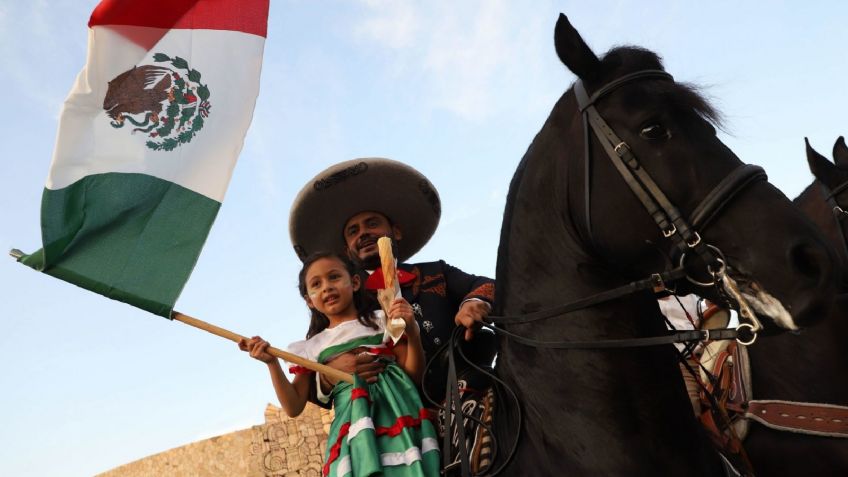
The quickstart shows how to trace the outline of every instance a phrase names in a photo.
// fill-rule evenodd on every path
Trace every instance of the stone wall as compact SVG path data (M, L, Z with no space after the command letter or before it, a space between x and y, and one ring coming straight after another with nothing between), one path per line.
M252 444L252 455L258 459L262 476L275 477L320 477L327 443L327 437L332 419L332 413L310 404L298 418L288 418L281 408L270 405L265 410L265 425L252 428L256 431Z
M268 404L265 413L265 424L200 441L176 448L129 463L101 474L100 477L146 477L156 475L179 477L245 476L250 477L320 477L327 437L332 417L331 412L309 404L298 418L288 418L281 408Z

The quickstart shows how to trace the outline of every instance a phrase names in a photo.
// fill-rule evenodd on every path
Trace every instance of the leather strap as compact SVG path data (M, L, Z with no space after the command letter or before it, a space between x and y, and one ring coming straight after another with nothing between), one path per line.
M818 181L819 182L826 201L831 209L835 220L837 230L841 239L843 251L848 259L848 239L843 228L842 222L848 214L838 203L836 200L837 195L848 187L848 182L839 185L835 189L831 190L822 182Z
M737 329L699 330L673 331L666 335L637 338L616 339L577 341L567 341L551 342L532 339L512 333L501 328L497 328L487 325L482 326L508 337L512 340L525 345L541 348L558 349L603 349L643 347L711 340L729 340L739 338Z
M745 417L756 421L766 426L774 429L792 432L822 436L848 438L848 406L843 406L815 403L794 402L778 400L749 400Z
M622 76L606 84L597 91L590 97L586 94L585 88L581 87L579 93L575 87L576 98L578 102L578 109L582 112L601 98L627 83L639 79L651 78L668 80L674 82L673 76L662 70L654 70L650 69L639 71Z
M627 143L623 141L605 121L595 107L594 103L626 83L640 79L657 79L674 81L672 76L661 70L643 70L620 77L603 86L590 97L581 79L575 82L574 91L579 109L583 116L584 132L584 155L586 179L585 190L586 228L590 238L592 230L590 208L591 195L589 178L591 157L588 127L592 129L616 169L662 231L683 254L692 249L710 268L718 269L721 265L717 256L706 243L702 242L697 230L703 229L712 218L752 182L766 179L765 171L756 166L744 165L733 171L715 187L710 192L695 210L690 224L671 202L646 170L641 165Z
M831 191L830 191L826 197L828 199L834 198L835 196L847 188L848 188L848 182L846 182L841 184ZM827 187L822 183L823 188L827 191Z
M455 355L451 351L448 355L448 365L447 388L445 406L445 431L443 439L443 467L445 471L449 470L453 461L451 453L451 442L454 428L458 431L458 451L460 459L460 465L461 477L471 477L469 454L467 447L464 419L464 412L458 386L458 382L455 359Z
M705 263L714 267L719 267L716 255L701 241L698 233L693 229L667 197L635 156L627 143L620 138L601 116L592 103L596 100L625 83L637 78L658 77L671 80L670 75L659 75L655 70L648 70L639 74L626 75L604 87L587 100L585 88L580 79L574 85L575 94L591 128L599 140L611 162L661 230L664 236L672 240L681 253L691 249L702 258ZM588 100L588 104L581 103Z
M559 306L523 315L507 315L503 316L493 315L488 316L488 321L497 324L510 324L527 323L551 318L609 301L644 290L652 289L685 277L687 272L682 266L668 271L652 275L648 278L632 282L624 286L609 290Z
M735 169L716 186L710 192L701 202L692 213L691 218L692 226L697 229L703 230L716 215L721 210L743 190L749 185L760 180L767 180L767 176L762 167L749 164L745 164Z

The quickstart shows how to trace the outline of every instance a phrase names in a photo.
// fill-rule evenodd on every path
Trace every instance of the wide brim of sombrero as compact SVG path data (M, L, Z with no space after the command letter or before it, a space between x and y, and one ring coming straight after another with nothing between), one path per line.
M335 164L310 180L298 194L292 206L289 219L289 232L296 253L301 260L311 254L321 251L344 251L346 247L343 237L343 228L347 220L355 214L370 211L382 213L401 229L402 237L397 246L397 257L400 262L406 261L416 253L428 242L438 225L441 211L440 198L434 186L425 176L407 164L385 158L362 158Z

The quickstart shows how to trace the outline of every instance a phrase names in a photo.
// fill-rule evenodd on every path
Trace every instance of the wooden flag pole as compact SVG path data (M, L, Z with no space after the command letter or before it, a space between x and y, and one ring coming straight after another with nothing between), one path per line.
M276 357L320 373L337 380L353 383L353 376L340 370L328 366L299 356L274 347L269 346L267 350L269 354ZM246 337L176 311L171 314L172 319L232 341L237 343Z
M345 381L353 384L353 379L352 375L339 370L276 348L270 346L267 350L269 354L276 357L301 366L308 369L321 373L336 380ZM232 341L237 343L246 337L176 311L171 314L172 319L182 322L186 324ZM25 254L17 249L11 249L9 254L18 261Z

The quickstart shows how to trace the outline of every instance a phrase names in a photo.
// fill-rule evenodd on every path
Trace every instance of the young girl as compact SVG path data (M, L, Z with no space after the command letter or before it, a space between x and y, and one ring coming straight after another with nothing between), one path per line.
M411 306L404 299L396 299L389 310L389 318L402 318L406 323L405 338L394 344L385 331L386 318L381 310L377 310L361 286L361 280L348 258L331 253L318 253L307 258L299 275L299 289L313 315L306 339L289 345L289 352L324 363L344 353L367 353L376 354L390 361L385 370L373 384L367 384L356 375L354 385L344 382L337 383L331 393L335 415L330 430L323 475L335 476L438 476L440 467L435 428L427 417L417 390L424 368L424 356L418 327ZM239 342L239 348L268 365L275 390L283 409L292 417L299 415L306 404L310 388L310 380L315 381L314 373L298 366L288 368L295 376L292 383L287 380L277 359L267 353L268 343L259 337Z

